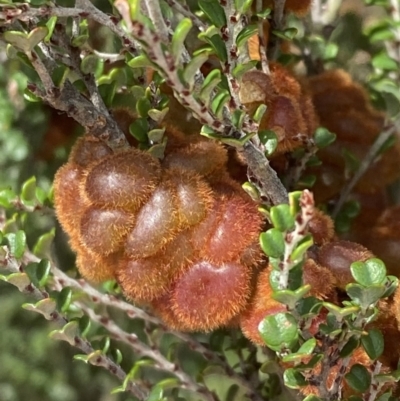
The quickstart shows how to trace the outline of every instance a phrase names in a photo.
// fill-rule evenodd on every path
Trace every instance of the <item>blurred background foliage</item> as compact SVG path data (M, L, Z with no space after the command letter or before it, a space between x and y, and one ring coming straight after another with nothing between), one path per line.
M119 400L129 401L133 398L123 393L111 395L111 390L120 384L106 371L72 359L76 351L64 342L52 341L47 337L50 330L49 323L40 316L20 308L27 298L13 287L0 281L0 401L110 401ZM0 189L9 188L19 191L23 182L34 175L40 187L49 192L55 171L65 161L72 143L81 132L79 127L67 117L40 103L27 101L24 96L26 85L32 73L19 59L9 59L6 55L6 44L0 40ZM382 90L384 78L392 78L395 70L385 56L388 18L383 5L388 6L386 1L375 1L376 5L367 7L363 0L343 0L329 3L341 4L337 17L323 25L323 32L315 32L304 21L290 20L288 24L299 29L291 57L302 58L301 50L306 51L314 61L319 60L328 68L343 68L351 73L355 79L366 84L377 107L395 114L400 110L399 101L388 85L388 90ZM24 224L30 245L42 234L56 226L55 257L62 269L67 270L74 268L74 257L66 246L65 238L53 217L39 212L28 216ZM90 27L90 46L100 51L114 52L119 45L109 31L94 24ZM204 359L181 344L173 351L178 353L186 371L196 377L206 366ZM198 336L213 347L228 349L232 340L227 331L220 330L210 335ZM226 384L217 373L211 372L208 384L222 393ZM144 334L143 322L125 322L129 330ZM111 5L105 0L95 2L98 7L105 11L111 11ZM133 362L127 358L122 362L128 371ZM165 350L169 349L172 339L165 335ZM237 357L236 353L227 351L226 355L233 361ZM126 67L125 80L134 80ZM72 6L72 1L56 1L65 6ZM107 68L101 68L99 75L107 75ZM127 101L121 97L116 99L122 103ZM282 62L290 62L288 58L282 57ZM240 399L239 393L235 399Z

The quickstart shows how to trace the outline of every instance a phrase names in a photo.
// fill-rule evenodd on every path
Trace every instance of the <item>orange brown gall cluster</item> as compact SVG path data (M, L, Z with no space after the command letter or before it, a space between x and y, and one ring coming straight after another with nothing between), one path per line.
M182 141L180 148L176 143L161 161L142 151L133 148L115 153L105 144L89 135L78 140L72 151L68 163L59 170L55 179L55 206L60 223L69 235L71 247L77 254L77 263L80 273L90 281L98 282L116 278L127 298L136 302L152 305L171 327L182 330L211 330L227 324L244 310L250 296L255 267L261 256L257 244L263 221L256 206L243 192L238 184L229 177L226 169L227 157L226 150L219 144L208 141Z

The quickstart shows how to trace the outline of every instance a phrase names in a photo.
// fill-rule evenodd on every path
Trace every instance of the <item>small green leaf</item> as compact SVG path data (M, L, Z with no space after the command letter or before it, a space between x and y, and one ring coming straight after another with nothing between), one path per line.
M205 41L210 44L215 53L221 62L224 63L227 61L227 50L224 42L220 36L216 34L211 37L204 37Z
M38 266L38 263L30 262L25 267L25 271L31 281L32 284L37 287L39 283L37 277L36 271Z
M235 127L240 131L242 130L243 124L244 121L246 116L246 112L243 110L237 109L233 111L232 116L232 122Z
M285 386L286 386L293 389L298 389L302 387L307 385L307 382L301 372L295 368L289 368L291 369L286 369L283 376Z
M273 34L284 40L288 40L290 41L294 39L298 32L297 28L291 27L284 29L283 31L273 30L272 31Z
M348 284L346 287L346 292L354 302L361 306L361 308L366 309L370 306L374 304L382 297L385 292L385 287L382 285L372 285L367 288L358 284Z
M30 279L26 273L14 273L7 276L0 275L0 279L3 281L7 282L17 287L20 292L23 292L31 283Z
M369 389L371 382L371 376L367 369L362 365L358 364L354 364L351 368L349 372L345 375L345 379L351 388L359 392L365 392Z
M98 85L98 89L103 100L107 107L111 107L112 106L117 87L117 83L116 81L112 81L109 83L101 84Z
M302 316L304 316L317 315L322 307L322 304L320 300L314 297L311 296L300 299L296 307L297 312Z
M258 31L258 25L256 24L251 24L253 25L248 25L243 28L238 34L236 38L236 46L239 48L246 44L251 37L255 35Z
M326 147L333 143L336 139L336 134L335 134L331 132L327 129L323 127L318 127L314 134L314 140L317 147L321 149Z
M39 187L37 187L35 191L35 195L37 202L38 205L43 205L48 198L46 191Z
M392 393L390 392L386 392L378 397L376 401L394 401L396 400L392 397ZM374 376L375 381L376 380L376 376ZM352 401L351 399L350 401ZM363 401L362 399L361 401Z
M326 62L327 61L336 59L339 49L339 45L333 42L327 42L325 46L323 52L323 58Z
M247 12L250 8L253 2L253 0L235 0L235 8L238 12L239 14L243 14Z
M343 347L340 352L339 356L342 358L348 357L349 356L358 348L360 344L360 340L354 336L352 336Z
M99 58L95 55L93 54L89 54L82 59L80 68L84 74L88 74L95 73L97 70L99 66L100 62Z
M72 321L68 323L60 330L55 330L49 333L49 337L53 339L65 341L69 343L70 345L74 346L76 338L79 334L79 326L77 321Z
M0 191L0 206L5 208L9 208L12 204L12 203L17 197L17 196L13 190L9 189L4 189Z
M24 231L20 230L15 233L9 233L5 235L9 248L11 255L12 255L17 259L23 258L22 257L26 248L26 236Z
M254 114L252 118L259 125L267 109L267 106L264 104L260 104L262 105L259 105ZM266 140L271 139L271 135L268 139L267 137Z
M345 214L348 218L352 219L358 216L360 212L361 208L360 203L354 200L353 200L346 202L341 210L343 214Z
M161 160L164 158L165 150L167 142L167 137L164 137L162 143L159 143L155 144L146 151L154 157Z
M314 350L317 344L316 340L315 338L311 338L308 340L303 344L302 345L297 352L298 353L310 355Z
M352 305L351 306L339 307L333 304L326 302L322 303L329 311L335 315L336 319L340 322L347 316L354 314L356 314L360 309L358 306Z
M109 350L111 342L110 337L106 336L104 341L104 345L102 351L103 354L106 354Z
M161 143L163 139L165 131L165 128L156 128L158 129L154 129L148 132L148 139L149 139L151 143Z
M169 108L167 107L161 110L156 109L152 109L148 111L148 116L154 121L158 123L160 123L163 121L169 110Z
M140 117L145 118L148 116L148 113L151 108L151 104L149 100L145 97L139 98L136 104L136 110Z
M290 212L293 217L296 217L299 212L301 211L300 204L300 198L303 192L301 191L296 191L289 193L289 200Z
M33 48L46 38L49 32L49 30L47 26L42 26L34 28L28 35L28 38L30 50L33 50Z
M271 14L272 10L271 8L267 8L265 9L260 12L256 13L257 16L262 19L265 19Z
M302 188L312 188L314 185L316 181L316 176L313 174L309 174L301 177L297 183L297 187Z
M319 159L317 155L312 155L308 160L306 164L307 167L315 167L320 166L322 165L322 161Z
M129 127L130 134L140 142L144 143L148 143L148 138L147 134L148 130L148 123L146 119L144 118L139 118L134 121Z
M6 48L6 54L9 59L14 59L18 57L18 49L17 49L12 45L8 44Z
M204 80L200 93L200 97L204 102L208 103L210 99L210 96L212 92L215 88L221 81L222 77L221 75L221 71L217 69L213 69L207 76Z
M130 16L133 22L134 21L142 21L141 18L141 0L128 0L129 8L130 12Z
M48 33L45 38L44 40L47 44L50 41L51 37L53 34L54 30L58 17L54 16L52 16L47 20L46 25L48 29Z
M128 66L132 68L145 68L152 67L153 65L150 61L146 55L142 54L133 58L129 61L127 63Z
M197 3L200 8L211 22L213 24L217 27L221 28L227 24L224 10L221 6L218 1L214 0L199 0Z
M148 395L147 401L160 401L164 400L163 395L165 390L169 389L170 388L175 388L179 386L179 379L175 378L169 378L161 381L156 384L152 389L149 396Z
M256 186L253 184L249 182L245 182L242 186L242 187L251 198L255 201L261 200L260 199L260 194Z
M384 92L393 94L397 99L400 99L400 91L398 85L392 80L385 78L371 82L370 85L371 87L378 92Z
M35 304L31 304L27 303L22 305L24 309L42 314L47 320L53 320L53 313L56 309L56 303L53 299L49 298L45 298L45 299L39 301Z
M278 140L277 136L274 131L270 130L262 130L258 132L258 133L261 143L263 144L265 149L265 153L267 157L271 156L275 151L278 145Z
M118 364L121 364L122 360L123 362L123 357L122 352L118 349L113 349L112 352L114 361Z
M190 62L187 65L184 70L183 75L185 82L189 83L190 87L193 87L195 74L199 71L200 67L209 59L209 53L207 52L203 52L191 58Z
M24 99L28 101L29 102L35 103L37 102L41 102L41 98L40 98L37 96L27 88L24 91Z
M85 315L79 319L79 330L81 334L81 336L85 338L87 335L91 327L91 322L90 318L86 315Z
M296 320L290 313L279 313L274 315L268 316L259 324L258 328L262 338L268 347L275 351L279 351L292 348L298 340L298 328Z
M184 42L193 24L189 18L184 18L179 21L178 25L174 29L174 31L171 42L171 52L176 64L179 63L180 58L184 49Z
M311 234L308 234L300 241L290 256L291 261L297 261L302 259L307 251L313 244L313 238Z
M222 90L215 96L211 103L211 108L213 113L217 116L223 115L222 114L223 109L227 102L231 99L231 95L228 91Z
M288 231L293 229L295 225L295 219L291 214L289 205L285 204L281 204L273 207L270 210L270 215L273 226L283 232Z
M33 253L37 256L41 258L47 257L49 256L55 235L55 230L53 229L48 233L46 233L39 237L33 249Z
M281 231L275 228L273 228L260 234L260 244L263 251L266 255L276 258L283 256L285 249L285 244L284 237Z
M43 287L46 283L49 277L50 272L51 268L51 264L49 260L43 259L39 262L39 263L36 270L36 275L38 282L39 287Z
M44 26L34 28L29 34L17 31L6 31L3 35L4 40L25 53L32 51L34 47L46 37L48 33L48 27Z
M67 287L64 287L60 292L57 297L57 309L62 311L63 312L67 312L69 308L71 303L72 297L72 293L71 288Z
M85 34L78 35L72 38L71 43L72 46L75 47L82 47L86 44L89 39L89 35L87 33L83 33Z
M88 355L84 354L75 354L73 357L74 360L77 360L82 361L86 363L88 363ZM125 391L124 389L123 391Z
M381 298L385 298L390 296L394 293L398 286L399 280L397 277L393 276L387 276L386 282L385 283L385 287L386 289L384 293Z
M254 136L255 136L255 133L251 133L247 134L241 138L239 139L234 138L230 136L224 136L220 134L214 133L206 133L203 129L201 130L200 134L211 139L218 140L221 142L236 148L242 148L245 144L247 142Z
M392 71L396 71L399 67L398 63L392 58L384 51L374 56L371 61L374 68L384 70Z
M295 306L299 298L295 292L290 290L278 290L273 292L272 297L272 298L281 303L287 305L290 310L294 309Z
M371 328L366 336L361 337L361 342L370 359L375 360L379 358L382 354L384 350L384 339L381 331L375 328Z
M237 64L232 71L232 76L237 79L240 80L245 73L250 70L256 66L258 61L256 60L252 60L245 63Z
M105 363L104 358L104 354L101 350L97 350L88 355L88 357L87 362L95 366L106 366Z
M364 262L360 262L360 261L352 263L350 267L351 273L356 282L366 287L377 284L378 285L384 283L386 276L386 268L383 262L375 257Z

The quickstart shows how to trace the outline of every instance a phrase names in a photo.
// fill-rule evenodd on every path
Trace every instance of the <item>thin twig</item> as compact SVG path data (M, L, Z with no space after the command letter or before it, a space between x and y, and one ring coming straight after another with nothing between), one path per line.
M287 233L285 237L285 249L283 259L279 265L280 269L279 284L279 288L283 290L287 289L289 281L289 272L296 263L296 261L291 260L291 255L299 243L305 236L307 232L308 225L313 215L314 209L314 201L312 193L308 190L304 190L300 198L300 204L301 210L296 219L293 231Z
M193 23L200 31L204 31L207 29L207 25L202 21L193 13L190 10L186 4L182 4L176 0L166 0L166 3L172 8L176 11L181 14L185 17L190 18Z
M233 75L233 69L237 66L238 58L238 50L236 44L236 38L241 29L241 25L239 16L235 14L235 5L233 0L227 0L225 1L221 1L224 11L227 23L227 25L222 27L221 30L222 39L224 40L226 48L227 59L225 63L221 63L223 70L227 77L227 80L232 98L230 104L230 108L234 110L239 108L243 108L239 99L238 90L239 92L239 84Z
M123 370L120 365L111 360L107 355L99 354L93 362L96 366L101 366L105 368L114 375L122 382L124 382L126 378L126 374ZM0 258L0 266L12 273L23 273L23 267L21 262L17 260L11 255L7 253L4 258ZM20 288L20 292L30 295L38 301L48 299L49 295L47 292L38 288L29 280L29 282L24 288ZM73 339L70 340L70 344L79 349L87 355L91 355L96 351L87 340L76 334ZM127 386L127 390L140 400L146 400L148 396L148 391L135 382L129 381ZM61 328L70 322L66 317L62 315L55 309L47 318L55 323Z
M31 7L25 3L21 4L5 5L0 5L0 22L3 21L1 25L10 25L17 20L28 22L36 18L47 18L53 16L64 18L72 17L73 18L87 18L97 22L103 26L108 28L122 40L122 44L133 54L137 54L138 45L132 38L128 36L118 24L119 22L118 18L109 16L98 9L88 0L83 0L79 2L79 6L72 8L46 5L36 8Z
M333 218L337 217L340 211L347 199L353 189L368 169L375 161L382 146L396 131L396 125L392 125L383 130L383 131L378 137L365 156L356 172L343 189L339 199L335 206L334 210L332 213Z
M158 0L146 0L145 3L148 13L148 15L154 25L156 31L164 43L168 43L169 41L168 29L163 16L161 12L160 3Z
M274 0L274 7L272 25L272 30L282 31L285 26L285 15L284 11L286 0ZM272 60L276 59L278 54L280 43L280 38L276 35L272 35L269 45L268 52L268 59Z
M288 171L284 180L285 185L288 191L292 191L297 183L300 181L301 176L304 171L309 160L317 153L318 149L312 139L304 135L299 134L298 137L303 143L304 153L300 159L296 159L294 165L290 167Z
M123 330L111 319L97 314L83 303L77 302L78 307L82 309L85 314L89 317L91 321L96 322L105 328L116 340L121 341L131 347L135 353L143 357L151 358L155 363L154 368L159 369L172 374L177 377L180 381L179 387L189 390L200 395L205 401L216 401L217 399L213 393L204 386L196 382L185 372L177 365L169 361L156 349L152 349L142 342L139 339L135 333L128 333Z
M374 365L374 369L372 373L371 383L370 388L371 388L370 393L367 399L367 401L375 401L379 394L384 384L383 382L377 381L375 376L379 375L382 367L382 363L379 361L375 361Z
M83 74L80 67L81 63L81 56L79 48L75 48L71 46L70 40L66 34L65 29L57 29L54 34L54 38L57 39L59 45L64 49L66 49L70 59L73 70L84 83L89 93L90 99L98 111L100 113L108 118L110 118L109 112L99 92L99 90L95 80L94 75L90 74Z

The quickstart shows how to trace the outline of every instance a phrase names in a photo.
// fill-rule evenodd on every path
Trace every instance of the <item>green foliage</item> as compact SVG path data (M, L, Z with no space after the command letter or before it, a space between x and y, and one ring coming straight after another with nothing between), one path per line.
M344 307L315 298L308 308L304 308L307 294L311 288L295 279L293 273L303 265L304 251L289 253L293 248L293 237L297 227L294 222L301 221L304 216L305 200L295 192L291 196L291 205L275 205L270 211L270 219L273 227L260 236L261 247L268 256L279 260L271 263L274 268L270 278L275 300L286 305L289 312L274 314L266 317L259 325L259 332L265 343L271 350L275 351L284 363L294 365L285 369L284 376L285 386L296 389L306 386L313 375L319 376L328 375L333 366L329 366L326 352L337 352L350 366L349 371L335 372L338 377L334 380L340 386L344 380L358 393L366 393L373 388L373 381L378 380L368 367L351 360L357 349L362 347L371 359L371 364L381 356L384 350L384 336L378 328L367 326L378 318L378 302L392 294L398 283L398 278L388 275L383 261L375 258L352 263L350 269L355 282L346 285L346 291L350 301L344 301ZM380 385L398 381L397 372L393 373L381 378ZM309 332L307 328L311 327L315 318L321 320L314 332ZM329 389L323 381L319 386L322 395ZM321 318L321 307L328 311L326 318ZM320 362L321 370L317 375L313 370ZM303 228L297 236L308 238ZM296 265L290 265L290 259L297 260ZM306 248L312 244L305 240ZM291 283L291 290L284 289ZM305 241L300 238L299 243ZM299 245L297 250L303 246Z
M273 300L285 305L287 312L266 316L258 326L263 340L285 365L284 371L234 329L222 329L213 333L188 335L169 331L151 315L123 301L117 284L112 281L93 287L77 280L74 259L64 235L54 219L51 183L56 169L64 162L78 131L75 124L63 131L65 113L74 115L73 107L56 113L42 101L46 78L52 81L52 92L59 101L61 90L70 85L87 107L87 117L97 110L102 118L111 110L127 107L139 117L125 129L133 141L159 159L163 159L168 137L164 123L170 116L169 103L179 98L202 124L201 135L242 151L260 142L265 165L281 143L276 132L258 127L268 111L266 104L256 105L252 118L238 100L238 86L245 73L254 68L263 69L263 60L246 60L247 44L254 34L262 33L264 21L272 27L268 60L303 68L312 76L322 68L343 68L367 86L375 106L386 113L389 123L397 123L400 112L399 63L396 53L399 25L387 0L366 0L366 21L344 8L338 13L329 2L313 24L289 14L280 23L273 9L255 10L255 1L188 0L188 4L172 1L157 2L168 23L167 38L149 43L148 38L130 36L126 15L142 28L157 33L164 25L145 14L146 3L135 0L124 2L93 1L107 22L92 19L91 11L67 18L51 15L52 4L37 0L25 4L4 0L0 4L2 30L1 54L8 59L0 64L0 146L2 157L0 168L0 356L0 400L62 401L103 399L137 401L131 390L137 384L146 388L146 400L255 400L292 401L294 391L316 381L315 368L347 363L348 369L338 375L341 387L345 383L360 395L350 397L351 401L365 399L367 393L399 381L399 371L380 373L369 366L353 363L351 358L363 349L377 367L385 348L384 333L374 326L383 301L393 294L399 281L387 273L384 263L376 258L353 263L350 269L354 282L347 285L338 302L311 296L313 288L303 282L303 265L316 246L308 230L307 203L303 192L289 193L289 203L269 207L258 182L251 174L243 186L267 217L271 226L260 235L260 245L272 268L270 279ZM337 135L320 126L309 143L284 161L316 167L322 165L317 155L333 145ZM335 232L351 234L352 223L362 212L360 203L349 198L335 217ZM346 180L358 171L363 161L351 149L342 149L340 156L346 165ZM293 188L311 188L317 178L314 174L304 174L296 178ZM36 59L49 61L45 48L54 62L45 77L35 64ZM31 21L16 18L25 7L38 15ZM394 145L394 134L379 149L379 158ZM389 390L370 400L393 401ZM74 10L71 1L56 1L58 7ZM144 81L149 67L156 70L150 84ZM292 53L285 54L279 44L289 41ZM174 95L167 95L160 90L166 84L175 91ZM326 401L323 397L308 395L303 401ZM73 356L70 346L80 346L79 353ZM331 204L321 206L329 211Z

